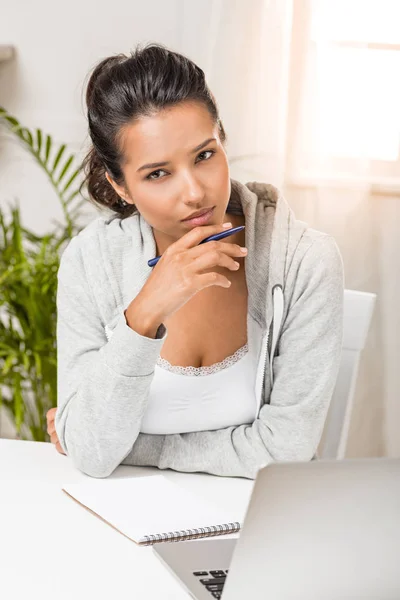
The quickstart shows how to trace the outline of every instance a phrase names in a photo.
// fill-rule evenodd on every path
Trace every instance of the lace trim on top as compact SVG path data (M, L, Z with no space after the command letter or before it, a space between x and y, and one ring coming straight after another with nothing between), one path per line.
M248 342L243 347L239 348L234 354L217 363L208 366L200 367L187 366L187 367L172 365L165 359L159 356L157 360L157 365L173 373L192 376L198 376L209 375L218 372L231 366L240 360L248 351Z

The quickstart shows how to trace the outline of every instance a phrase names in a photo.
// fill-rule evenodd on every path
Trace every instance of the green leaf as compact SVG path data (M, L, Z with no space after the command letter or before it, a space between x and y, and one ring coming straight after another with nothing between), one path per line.
M9 115L5 109L0 109L0 117L5 120L8 124L14 127L17 126L19 126L19 122L16 118Z
M38 155L40 155L41 150L42 146L42 133L40 129L36 129L37 151L36 149Z
M15 358L16 357L12 354L8 356L4 363L4 365L2 371L2 375L4 376L8 374L13 364Z
M22 128L21 130L21 134L22 138L27 144L33 148L33 137L30 131L26 128Z
M79 174L81 170L80 168L77 168L67 182L62 191L63 194L67 191L73 182ZM61 180L61 177L60 178Z
M42 237L30 231L23 227L21 227L21 231L25 238L26 239L29 241L34 242L40 242Z
M30 368L30 363L29 358L26 353L23 353L22 355L22 359L23 365L25 369L26 372L29 372Z
M66 146L64 143L59 149L55 158L52 169L52 173L53 175L55 171L64 152L66 148Z
M42 363L40 355L36 352L34 352L34 357L37 375L40 379L42 376Z
M72 201L72 200L80 194L79 190L80 189L76 190L65 200L65 204L68 206Z
M18 138L24 141L25 141L23 136L24 128L19 124L11 127L10 126L10 131L15 134Z
M46 138L45 160L45 162L44 160L46 166L48 163L49 158L51 150L52 144L52 140L50 135L47 135Z
M71 164L74 159L74 155L70 155L70 156L66 162L59 176L57 183L59 184L65 175L69 168Z
M24 408L24 403L21 391L21 378L19 373L16 373L14 380L14 405L15 425L18 434L21 430L21 426L23 422Z

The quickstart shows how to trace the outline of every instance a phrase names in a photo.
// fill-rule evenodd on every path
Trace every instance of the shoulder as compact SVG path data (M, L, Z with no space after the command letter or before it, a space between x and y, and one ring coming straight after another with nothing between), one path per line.
M141 281L140 261L135 258L140 255L140 243L141 237L136 215L123 219L114 216L110 217L101 216L93 220L69 241L62 253L58 271L58 277L59 289L64 292L73 289L77 299L82 299L89 296L94 300L96 309L104 322L108 322L123 303L127 272L129 275L128 284L131 285L131 281Z
M324 303L340 305L342 301L344 289L344 270L342 257L335 239L330 235L308 227L304 232L298 247L297 258L289 279L292 292L295 298L302 298L312 297L314 304L319 297Z
M117 251L121 244L113 243L119 240L128 244L135 232L139 233L139 228L137 216L132 216L127 219L122 219L116 215L101 215L93 220L82 229L73 237L69 241L62 252L61 263L71 262L78 263L89 260L94 260L98 262L100 256L110 256L110 252ZM104 246L107 246L107 252L103 251Z
M71 240L72 244L77 248L80 247L84 248L86 244L91 244L94 239L109 237L118 237L131 235L138 217L134 216L124 219L123 219L116 215L101 215L90 222L77 233Z
M337 243L334 237L326 233L308 227L304 232L302 241L304 246L304 252L302 258L303 268L308 269L335 273L341 275L343 271L343 260Z
M140 261L130 259L130 255L140 256L140 232L136 217L132 216L126 219L113 216L108 218L102 215L92 221L68 242L61 255L57 276L59 287L69 289L73 287L82 294L89 294L96 297L99 311L106 321L115 307L120 305L123 300L125 266L128 260L132 267L131 277L134 281L138 280L141 273L139 266Z

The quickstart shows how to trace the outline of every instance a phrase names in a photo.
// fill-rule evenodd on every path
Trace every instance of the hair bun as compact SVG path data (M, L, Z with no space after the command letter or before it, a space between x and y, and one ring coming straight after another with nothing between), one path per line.
M104 74L109 72L114 65L120 64L128 58L125 54L121 53L116 55L111 56L104 59L98 64L96 66L92 72L87 85L86 94L86 102L88 109L92 104L92 102L96 85L100 77Z

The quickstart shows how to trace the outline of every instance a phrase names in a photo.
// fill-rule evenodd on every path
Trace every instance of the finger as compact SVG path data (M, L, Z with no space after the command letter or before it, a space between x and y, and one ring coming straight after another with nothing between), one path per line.
M58 442L55 447L56 447L56 450L61 454L66 455L61 446L59 442Z
M214 272L209 273L201 274L195 276L194 281L195 286L198 291L211 286L215 285L226 288L230 288L231 282L228 278L221 274Z
M53 433L50 437L51 443L52 443L56 445L59 441L58 437L56 433Z
M47 432L50 436L55 430L55 420L53 419L49 420L48 419L47 426Z
M231 271L235 271L239 269L240 263L236 261L230 256L229 256L223 252L216 250L210 250L210 251L199 256L195 260L190 263L190 270L197 273L201 272L205 269L213 268L218 267L224 267L230 269Z
M53 420L55 418L55 414L57 409L57 407L52 407L54 408L49 409L46 414L47 421Z
M187 249L197 245L204 239L209 236L222 231L226 231L228 227L224 227L223 224L213 224L215 225L199 226L194 228L181 237L178 241L174 242L173 246L177 249ZM229 226L232 227L232 224Z
M206 244L202 244L194 247L189 250L191 258L195 259L195 258L213 250L220 252L233 257L244 258L246 253L242 252L240 245L232 243L224 242L215 240L209 242Z

